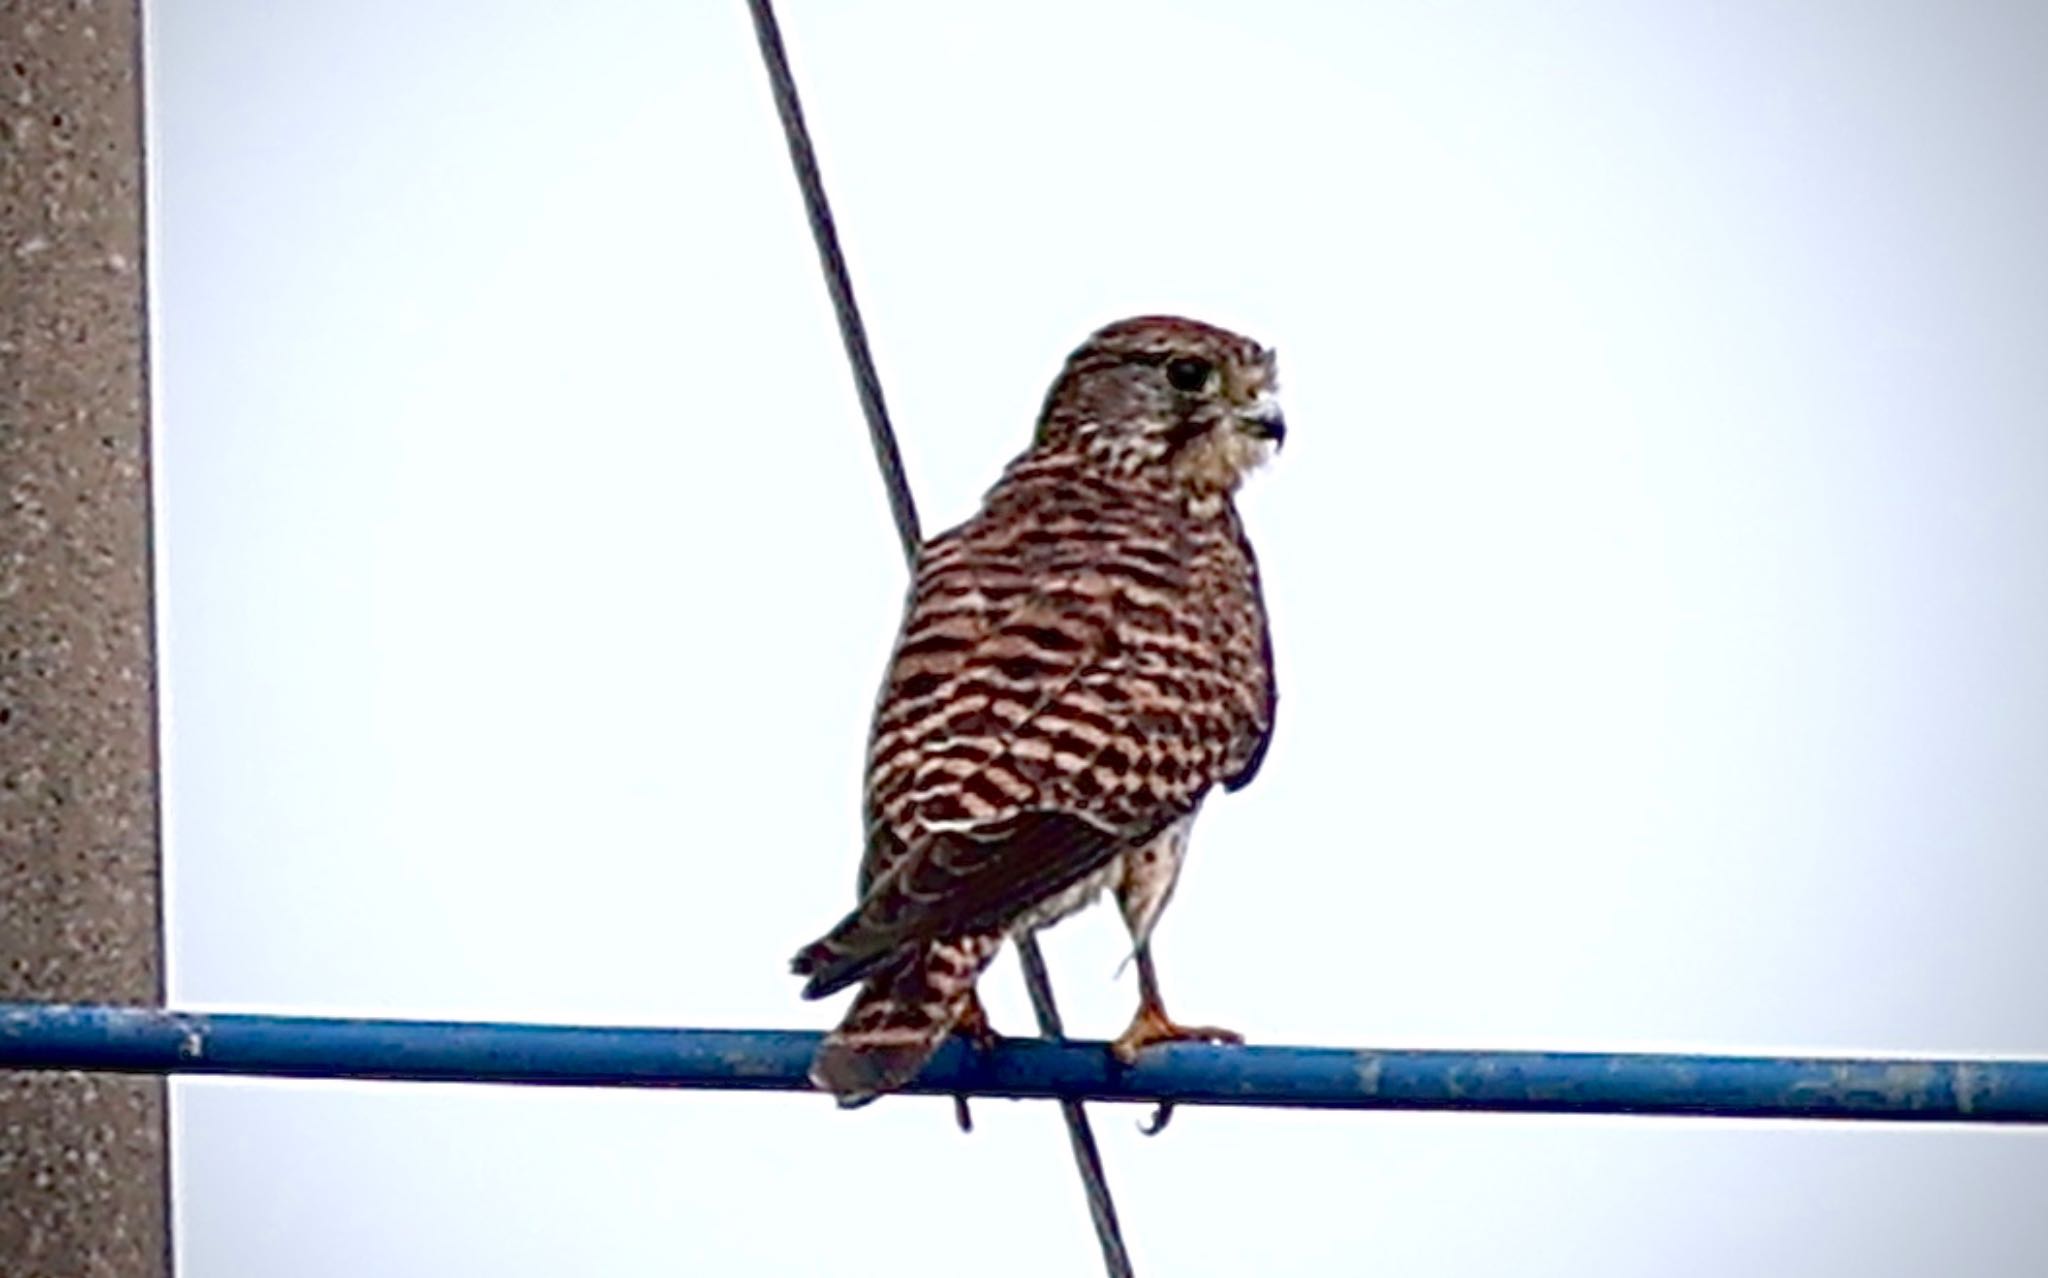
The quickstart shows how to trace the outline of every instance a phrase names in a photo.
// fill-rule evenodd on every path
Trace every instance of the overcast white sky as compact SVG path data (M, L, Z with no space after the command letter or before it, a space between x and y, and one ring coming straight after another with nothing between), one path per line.
M1170 309L1242 329L1280 348L1291 442L1243 500L1268 576L1284 708L1259 784L1210 804L1159 949L1173 1008L1268 1043L2048 1054L2048 235L2048 6L2018 3L785 4L782 16L927 525L957 521L1027 436L1043 387L1073 344L1109 318ZM173 1002L198 1007L686 1025L824 1027L838 1006L800 1003L785 959L850 903L864 728L903 576L743 8L731 3L173 3L150 4L155 298ZM984 1101L966 1138L943 1101L897 1100L841 1115L823 1098L187 1081L174 1087L178 1250L184 1276L1088 1273L1099 1264L1054 1110ZM2048 1137L2039 1133L1663 1121L1186 1111L1160 1140L1137 1136L1138 1109L1095 1110L1140 1272L1145 1274L2038 1275L2048 1263ZM1135 997L1114 912L1095 911L1047 939L1071 1028L1112 1035ZM1008 960L986 982L999 1024L1023 1032L1029 1009Z

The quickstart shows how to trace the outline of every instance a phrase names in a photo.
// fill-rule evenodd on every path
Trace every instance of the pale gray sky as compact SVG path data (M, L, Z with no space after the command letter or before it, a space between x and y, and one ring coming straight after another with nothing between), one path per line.
M2047 1054L2048 785L2048 10L2036 4L831 4L786 2L782 16L915 484L932 529L959 519L1018 448L1057 362L1093 326L1134 311L1181 310L1280 348L1290 446L1243 500L1267 573L1284 699L1278 739L1257 786L1210 804L1159 949L1174 1010L1269 1043ZM186 0L149 6L172 1000L181 1006L678 1025L825 1026L838 1006L801 1003L786 958L850 903L865 720L900 602L902 572L741 2L314 5ZM174 1087L178 1246L185 1276L1088 1273L1099 1263L1053 1109L984 1101L966 1138L943 1101L891 1100L849 1116L822 1098L215 1082ZM1189 1111L1158 1141L1106 1106L1096 1116L1132 1248L1144 1275L1347 1272L1413 1275L2034 1275L2048 1264L2048 1139L2038 1133L1625 1120ZM1063 924L1047 946L1074 1031L1114 1034L1135 997L1113 911ZM1029 1010L1008 960L986 982L998 1023L1022 1032Z

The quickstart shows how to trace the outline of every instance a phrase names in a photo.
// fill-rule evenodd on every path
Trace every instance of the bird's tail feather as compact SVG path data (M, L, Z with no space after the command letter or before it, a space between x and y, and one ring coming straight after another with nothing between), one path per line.
M828 1034L810 1068L810 1078L819 1088L833 1092L842 1106L858 1106L910 1082L946 1039L969 1005L976 979L1001 947L1000 932L924 943L869 977L838 1027Z

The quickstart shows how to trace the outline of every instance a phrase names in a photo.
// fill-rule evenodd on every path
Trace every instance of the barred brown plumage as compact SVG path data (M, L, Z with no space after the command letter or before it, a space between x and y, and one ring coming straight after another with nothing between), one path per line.
M1209 789L1248 783L1271 736L1275 700L1270 641L1255 559L1231 499L1240 479L1283 438L1272 354L1249 339L1188 319L1146 316L1103 327L1071 355L1046 400L1031 447L1008 467L976 515L922 548L902 629L878 701L868 757L867 840L856 909L792 961L811 998L863 981L853 1007L819 1052L812 1078L851 1105L906 1083L957 1025L987 1033L973 984L1010 932L1045 926L1113 888L1133 937L1141 987L1140 1011L1114 1048L1127 1060L1149 1043L1185 1037L1235 1041L1229 1031L1174 1025L1161 1004L1148 940L1178 877L1190 826Z

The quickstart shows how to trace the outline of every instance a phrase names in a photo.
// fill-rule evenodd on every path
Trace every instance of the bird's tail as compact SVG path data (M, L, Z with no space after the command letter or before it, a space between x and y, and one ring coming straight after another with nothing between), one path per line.
M1001 932L923 943L869 977L838 1027L827 1035L810 1068L810 1078L819 1088L833 1092L842 1106L857 1106L910 1082L938 1049L969 1007L976 979L1000 949Z

